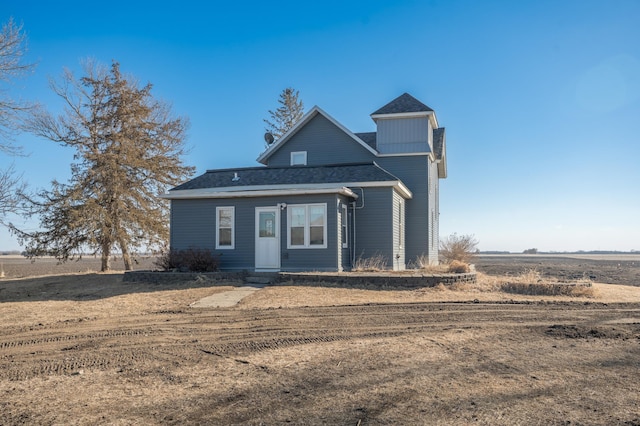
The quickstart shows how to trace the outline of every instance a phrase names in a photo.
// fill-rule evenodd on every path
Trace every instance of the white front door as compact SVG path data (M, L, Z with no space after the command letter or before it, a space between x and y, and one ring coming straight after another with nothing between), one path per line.
M280 269L280 209L277 207L256 207L255 226L256 232L255 241L255 269Z

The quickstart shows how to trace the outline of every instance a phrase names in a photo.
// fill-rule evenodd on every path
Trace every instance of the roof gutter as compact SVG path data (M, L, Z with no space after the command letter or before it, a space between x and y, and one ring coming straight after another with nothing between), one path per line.
M165 199L208 199L231 198L246 198L275 196L298 195L333 194L339 194L351 197L357 199L358 195L346 187L334 187L328 188L299 188L277 189L249 190L239 190L235 188L231 191L225 191L224 188L213 188L171 191L158 197Z

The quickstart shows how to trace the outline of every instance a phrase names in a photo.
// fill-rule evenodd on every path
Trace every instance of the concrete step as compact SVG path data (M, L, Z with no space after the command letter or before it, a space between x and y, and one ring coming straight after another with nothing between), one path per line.
M249 284L270 284L274 281L277 276L272 274L270 275L250 275L244 278L244 281Z

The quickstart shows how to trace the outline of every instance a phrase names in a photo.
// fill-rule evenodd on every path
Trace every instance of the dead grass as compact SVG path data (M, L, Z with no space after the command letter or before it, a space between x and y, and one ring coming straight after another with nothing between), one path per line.
M594 298L598 296L598 292L594 287L592 281L586 277L570 282L562 282L553 277L544 277L535 269L529 269L518 275L512 276L508 275L498 276L494 276L478 273L478 278L479 288L492 292L499 291L514 294L542 296L564 296Z
M448 272L461 274L462 273L469 273L470 271L470 265L467 263L461 261L453 260L447 265L448 267Z
M0 286L0 316L2 323L0 372L7 372L0 381L2 424L526 424L559 424L638 424L640 413L637 402L637 361L638 309L628 303L640 303L640 287L593 284L603 290L596 303L571 303L591 300L582 297L521 295L501 292L501 279L514 281L514 277L479 276L478 283L409 290L386 290L293 286L269 286L257 291L233 308L200 310L187 307L195 300L242 284L230 281L225 288L201 283L166 285L121 282L121 274L88 274L1 281ZM563 301L562 305L513 303L517 301ZM478 300L490 303L435 304L415 302L468 302ZM615 301L628 302L620 307L603 305Z
M427 271L433 268L437 268L442 269L442 265L435 265L431 263L428 256L423 254L414 259L416 260L412 262L407 266L410 268L423 270Z
M353 271L358 272L378 272L387 270L387 261L386 257L381 254L377 254L368 258L359 257L355 260Z

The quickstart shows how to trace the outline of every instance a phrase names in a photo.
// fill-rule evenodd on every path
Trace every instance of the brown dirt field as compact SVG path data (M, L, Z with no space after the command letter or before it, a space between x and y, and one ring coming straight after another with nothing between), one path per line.
M600 283L640 286L640 253L636 254L606 255L482 255L477 258L476 265L477 270L492 275L519 274L529 269L535 269L544 276L567 280L575 280L585 277Z
M0 256L0 278L4 274L4 278L18 278L38 276L95 272L100 271L101 263L101 259L93 256L86 256L78 260L74 260L62 263L51 257L42 257L33 259L27 259L22 256L16 255L11 255L7 256ZM154 263L156 258L147 256L136 256L134 259L135 269L155 269ZM111 266L114 271L120 271L124 270L124 265L121 258L114 257L111 261Z
M581 298L513 295L489 291L481 284L456 289L379 290L292 286L267 287L246 298L235 308L193 309L188 304L229 287L197 282L167 285L122 282L120 273L106 274L83 274L0 280L0 424L319 424L342 425L396 424L617 424L640 425L640 287L596 284L597 297Z

